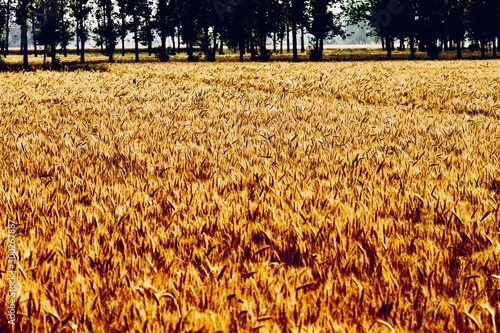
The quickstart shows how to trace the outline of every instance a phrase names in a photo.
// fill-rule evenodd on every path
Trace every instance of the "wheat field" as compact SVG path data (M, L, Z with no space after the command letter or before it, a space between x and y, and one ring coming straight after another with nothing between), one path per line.
M1 302L0 332L496 332L500 330L500 61L395 62L351 63L183 63L113 64L99 67L99 71L0 73L0 215L1 257L0 295L7 300L7 221L16 222L17 268L16 325L8 323L6 302Z

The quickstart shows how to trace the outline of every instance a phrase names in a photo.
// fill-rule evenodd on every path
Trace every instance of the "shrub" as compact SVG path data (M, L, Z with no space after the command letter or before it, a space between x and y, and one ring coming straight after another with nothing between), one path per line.
M308 51L308 55L310 60L313 61L321 61L322 59L322 55L320 51L315 48L310 48Z
M267 61L271 60L272 52L268 50L266 50L264 54L260 54L259 56L259 60L264 62Z
M169 61L170 57L169 53L170 53L168 49L164 52L162 51L161 47L156 47L154 51L156 58L160 60L161 62L165 62Z
M102 63L95 64L91 64L85 63L87 64L76 64L72 65L64 66L64 70L72 72L73 71L81 71L100 72L108 72L109 70L108 64Z
M434 60L438 59L439 55L441 52L441 48L437 46L433 43L431 43L427 45L426 50L427 53L432 60Z
M6 71L8 69L4 59L4 57L1 53L0 56L0 71Z
M200 53L196 55L192 55L188 56L188 62L197 62L199 61L202 54Z

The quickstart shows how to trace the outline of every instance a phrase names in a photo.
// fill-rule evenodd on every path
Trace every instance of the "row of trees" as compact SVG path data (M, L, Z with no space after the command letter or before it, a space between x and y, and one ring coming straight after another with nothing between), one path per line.
M344 6L347 14L352 22L367 21L375 33L380 37L390 59L394 45L394 40L400 40L400 48L405 48L405 40L409 44L411 58L414 59L416 50L426 51L431 58L437 58L440 51L456 49L457 58L461 58L464 42L468 41L472 44L472 48L480 49L483 58L485 57L487 48L492 47L493 57L497 57L497 47L500 34L500 24L496 21L500 16L500 1L496 0L347 0Z
M222 44L239 51L241 61L247 51L253 60L268 60L270 55L266 47L268 39L272 38L275 51L278 43L282 52L283 40L291 35L292 57L294 61L298 60L298 37L301 37L301 51L304 52L304 34L309 32L313 37L310 54L312 60L322 60L324 39L344 34L343 24L367 24L381 40L389 58L397 40L401 49L408 43L412 59L417 50L425 51L435 59L441 49L456 49L459 59L465 40L470 41L479 48L484 56L490 44L496 57L500 25L495 21L500 15L500 2L496 0L0 0L0 51L6 55L9 50L9 35L12 22L21 26L21 51L24 56L25 67L28 67L28 35L32 36L36 56L37 45L44 45L44 54L52 57L52 66L57 67L56 48L61 49L66 54L69 43L75 39L81 62L85 62L85 45L91 36L112 62L116 47L119 43L124 54L126 36L132 33L135 46L135 59L139 61L139 43L146 45L151 54L156 35L161 41L157 54L161 60L168 60L167 39L179 49L181 42L185 45L189 59L195 59L194 49L199 46L208 60L214 60L218 51L222 53Z

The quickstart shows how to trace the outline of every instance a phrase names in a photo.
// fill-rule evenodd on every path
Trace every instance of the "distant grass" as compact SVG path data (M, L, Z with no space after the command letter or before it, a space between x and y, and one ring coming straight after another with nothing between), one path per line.
M335 61L386 61L386 51L379 49L347 49L339 48L337 49L325 49L323 59L324 62ZM85 61L88 66L84 66L80 65L80 59L74 50L70 51L66 57L59 53L58 56L64 69L69 70L76 68L80 68L84 70L94 70L92 64L108 62L108 57L104 55L98 49L86 50ZM4 59L6 69L13 71L22 70L22 56L13 52ZM229 49L225 49L223 55L216 54L216 62L239 62L239 53L235 53ZM135 63L135 55L133 50L127 50L123 57L120 52L115 52L114 63ZM285 51L281 54L278 49L276 53L269 49L272 53L270 62L288 62L292 61L292 53ZM30 66L32 70L43 69L43 55L39 54L37 58L30 52L29 61ZM392 60L410 60L410 55L409 50L403 51L394 50L392 54ZM145 50L141 50L140 55L140 62L159 62L155 54L149 55ZM187 57L186 53L182 52L170 56L170 62L187 62ZM456 59L456 51L448 51L440 53L439 60L452 60ZM463 50L463 59L480 59L480 52L472 52L468 50ZM307 52L299 52L299 62L305 62L310 61ZM416 60L430 60L425 52L416 52ZM205 56L197 50L194 54L199 56L199 62L205 62ZM244 59L245 63L250 61L250 54L245 54ZM50 58L47 58L46 63L50 68ZM487 53L487 57L491 60L491 53Z

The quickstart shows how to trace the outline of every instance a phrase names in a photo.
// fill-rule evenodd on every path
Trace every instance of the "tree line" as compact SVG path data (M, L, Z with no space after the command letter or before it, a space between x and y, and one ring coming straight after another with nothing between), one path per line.
M69 43L75 40L80 62L85 63L85 51L91 38L113 62L118 47L124 55L126 36L133 35L135 60L139 61L140 44L146 46L150 54L155 51L160 60L167 61L172 50L180 51L181 42L185 46L188 60L196 60L195 49L199 48L206 58L212 61L223 52L223 45L237 51L242 62L246 53L250 54L251 59L265 61L271 57L266 43L272 39L274 52L278 47L282 53L285 38L291 47L293 61L299 61L298 53L305 51L304 34L310 34L313 38L309 50L310 60L322 60L324 40L334 36L345 36L345 24L363 24L368 26L371 33L379 37L389 59L395 48L408 49L413 60L417 51L425 52L433 59L437 58L441 50L456 50L457 58L461 58L465 43L481 51L482 57L486 57L487 50L491 49L495 58L500 34L500 1L496 0L0 0L0 52L6 56L9 52L9 36L12 23L21 27L21 51L25 68L28 68L28 35L36 57L39 46L43 46L43 54L51 58L53 68L58 66L57 49L66 55ZM156 36L161 41L158 47L153 46ZM167 48L167 40L172 44L172 49Z

